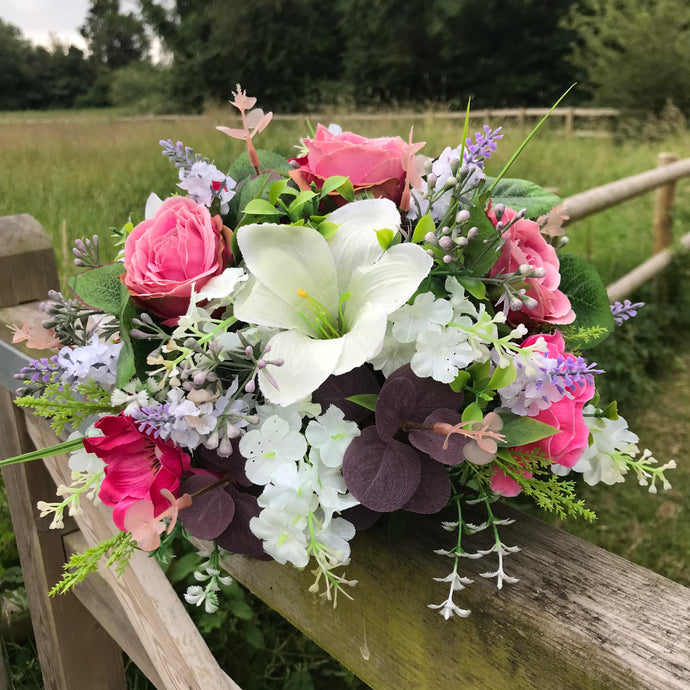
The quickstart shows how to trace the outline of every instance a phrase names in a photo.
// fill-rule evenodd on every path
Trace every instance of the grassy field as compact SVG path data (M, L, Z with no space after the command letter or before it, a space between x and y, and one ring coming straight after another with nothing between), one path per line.
M108 228L142 218L146 197L153 191L164 197L175 189L176 171L160 154L159 139L179 140L215 160L218 167L228 167L243 145L216 131L214 125L226 123L234 116L228 111L197 117L123 120L101 111L81 118L27 116L19 123L16 116L0 118L0 167L5 173L0 184L0 216L24 212L34 215L53 237L63 278L71 272L69 249L75 238L96 233L108 237ZM616 143L611 139L577 137L564 140L554 123L553 128L545 127L520 156L509 175L526 178L566 196L654 167L658 151L671 149L683 157L690 156L690 134L654 144L635 142ZM647 258L651 249L652 196L646 196L572 226L570 250L588 256L609 282ZM367 136L401 135L406 138L411 125L415 126L415 139L428 141L423 153L436 155L447 145L457 146L463 130L461 121L389 116L374 120L332 115L330 119ZM256 139L257 146L290 155L301 137L307 133L306 123L300 120L276 121ZM527 133L506 122L505 135L487 172L496 174ZM678 232L690 219L690 178L678 183Z
M71 273L70 247L75 238L96 233L108 238L108 228L143 218L144 203L150 191L165 196L175 191L176 171L160 153L159 138L180 140L227 168L243 146L214 130L216 124L229 124L233 115L228 111L192 118L139 119L121 120L113 112L96 112L76 117L68 113L0 115L0 215L30 213L42 223L54 239L63 278ZM653 448L660 463L673 456L680 467L670 476L674 489L652 497L630 477L626 486L581 488L600 519L593 525L568 523L562 527L686 585L690 585L690 523L687 505L690 494L690 459L687 447L690 434L690 357L680 351L675 362L669 362L660 395L645 399L630 425L640 436L640 446ZM520 156L509 176L528 178L565 196L655 167L657 152L671 150L682 158L690 156L690 132L656 144L595 137L563 138L555 125L544 129ZM652 197L648 195L571 227L569 250L589 258L609 283L647 258L651 251ZM414 124L416 140L427 140L426 155L436 155L446 146L459 144L462 122L392 116L369 121L333 114L325 123L333 121L366 136L406 135ZM303 121L277 121L256 139L257 146L291 155L295 143L308 132ZM690 177L677 185L674 237L690 231ZM487 172L496 174L526 134L507 122L503 140Z

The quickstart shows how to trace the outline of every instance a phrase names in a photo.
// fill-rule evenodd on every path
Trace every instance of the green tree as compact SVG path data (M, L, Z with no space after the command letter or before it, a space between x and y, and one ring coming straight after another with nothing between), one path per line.
M177 0L168 8L159 0L141 0L143 16L172 55L173 97L185 108L195 110L201 108L205 100L223 100L228 98L237 81L258 99L261 107L302 110L319 101L322 89L339 78L341 43L338 31L337 13L333 3L325 3L321 0L212 0L202 4L194 0Z
M92 0L84 23L79 30L87 44L91 61L99 67L109 71L123 67L132 62L143 59L147 56L150 44L143 21L131 13L123 14L120 9L120 0Z
M571 11L565 23L577 35L572 47L571 61L587 75L584 85L591 93L596 103L639 111L660 113L669 100L686 114L690 114L690 4L685 0L583 0Z

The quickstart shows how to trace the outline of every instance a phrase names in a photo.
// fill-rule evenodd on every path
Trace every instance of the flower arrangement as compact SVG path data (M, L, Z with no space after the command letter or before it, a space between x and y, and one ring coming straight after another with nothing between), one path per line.
M518 549L502 542L491 504L499 498L523 495L560 516L593 517L566 475L579 472L588 484L621 482L630 469L653 493L674 463L658 466L611 404L600 402L594 377L603 373L581 353L605 338L643 305L627 303L610 306L601 279L583 259L556 251L563 243L563 211L556 196L527 181L487 176L484 167L503 134L486 126L471 139L466 126L460 145L431 159L419 153L424 144L398 137L371 139L320 124L292 160L255 148L254 139L271 121L238 86L232 104L240 111L242 127L217 129L246 143L248 149L224 172L180 142L161 141L163 153L179 171L178 191L165 200L150 195L142 222L119 230L120 254L111 262L100 261L98 237L75 243L76 264L84 269L69 281L72 294L50 293L42 328L16 327L15 338L58 353L32 362L18 376L23 382L17 403L49 418L56 432L71 432L69 440L41 454L71 451L72 484L58 488L59 501L38 505L55 529L87 499L110 505L118 535L74 559L55 591L64 591L92 570L102 554L123 569L134 547L153 552L170 539L194 537L212 542L209 559L185 599L212 612L218 605L218 549L316 570L314 590L333 600L354 583L344 575L356 532L397 511L440 516L442 527L458 535L454 547L436 552L451 560L449 575L437 578L449 593L442 602L429 604L445 617L469 615L454 599L469 581L462 576L462 558L493 558L497 588L516 580L505 572L505 557ZM463 536L484 530L494 536L487 551L466 552ZM478 525L463 518L464 503L482 504L487 517Z

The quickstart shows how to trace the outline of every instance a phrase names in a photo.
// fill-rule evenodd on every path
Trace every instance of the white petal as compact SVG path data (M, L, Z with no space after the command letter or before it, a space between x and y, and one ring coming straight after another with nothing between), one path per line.
M351 328L343 337L343 349L333 373L337 375L345 373L363 364L374 357L380 352L386 332L387 316L384 311L371 304L365 304Z
M362 200L347 204L329 215L328 220L340 226L336 233L329 238L328 243L333 254L338 277L339 285L344 286L349 283L350 277L357 267L373 264L384 252L378 240L375 230L390 228L397 233L400 226L400 215L394 203L386 199L373 199L371 200Z
M325 239L314 228L285 225L257 224L239 227L236 232L238 244L249 272L268 289L295 309L304 310L304 300L298 296L298 289L306 291L310 296L318 300L331 315L337 315L339 297L334 260Z
M355 270L348 288L354 295L345 303L344 314L347 328L356 318L367 302L390 314L404 304L414 293L431 268L433 260L420 246L407 243L394 246L386 251L376 263L370 266L363 266Z
M247 323L269 326L275 328L296 329L300 331L310 333L311 329L298 313L293 305L284 300L252 276L244 286L240 287L235 298L234 314L238 319Z
M285 406L303 399L315 390L333 373L343 348L343 338L327 340L316 340L294 330L279 333L269 340L271 359L283 358L284 366L270 366L260 371L258 377L261 391L269 402ZM266 371L277 382L278 390L273 386L266 375Z
M153 217L160 207L163 202L157 194L151 193L147 199L145 210L145 219L147 220Z

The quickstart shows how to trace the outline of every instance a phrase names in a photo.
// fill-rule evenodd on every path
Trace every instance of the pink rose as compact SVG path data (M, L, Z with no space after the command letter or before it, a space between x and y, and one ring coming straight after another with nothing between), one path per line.
M566 395L546 409L542 410L533 418L557 428L560 432L539 441L519 447L519 451L527 453L540 448L556 464L571 468L579 459L588 446L589 430L584 420L583 409L586 403L594 396L595 390L594 385L583 377L580 384L576 383L566 387ZM555 359L562 357L566 360L577 360L573 354L563 352L565 342L557 330L553 335L531 336L523 342L523 346L533 345L540 338L544 339L546 346L545 350L540 350L550 358Z
M519 311L510 311L508 315L512 323L528 322L562 324L574 322L575 316L567 296L558 289L560 282L559 261L554 248L545 241L536 222L526 219L521 219L512 224L503 234L504 242L500 256L489 275L513 273L522 265L528 264L535 268L543 268L545 272L544 278L526 278L527 288L526 295L536 300L536 306L532 309L523 308ZM506 223L514 219L517 214L514 210L506 208L501 220ZM496 226L497 221L493 211L489 211L488 216Z
M192 287L199 291L206 282L223 271L230 257L230 230L224 227L219 216L211 217L208 209L185 197L172 197L164 201L152 218L143 221L132 230L125 242L125 272L123 281L135 302L153 313L166 318L167 325L175 325L179 316L186 312L192 292Z
M404 168L405 158L408 146L400 137L368 139L350 132L335 134L319 124L314 139L305 141L308 150L305 156L292 160L301 166L292 172L291 176L302 189L308 189L312 181L320 189L327 178L336 175L348 177L356 191L369 190L378 198L387 198L399 205L404 190L406 174Z
M512 477L508 475L498 468L495 468L490 481L490 488L493 493L506 497L514 497L520 494L522 490L521 485ZM531 478L534 474L524 471L522 473L525 478Z

